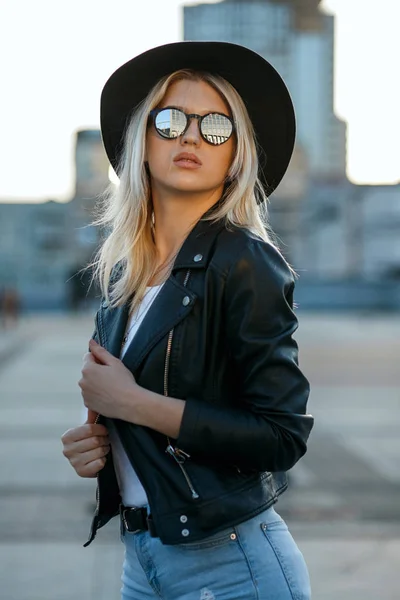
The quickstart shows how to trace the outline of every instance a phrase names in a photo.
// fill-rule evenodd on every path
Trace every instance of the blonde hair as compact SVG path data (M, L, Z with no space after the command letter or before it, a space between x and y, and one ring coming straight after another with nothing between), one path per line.
M110 231L96 257L94 275L99 281L103 296L112 307L129 302L132 310L139 304L145 293L147 285L156 272L156 249L152 233L152 221L153 213L149 178L145 163L146 135L149 112L160 104L171 84L179 80L204 81L214 88L229 105L236 128L236 152L229 171L222 202L206 219L214 221L223 219L228 227L233 225L245 228L253 235L274 244L267 216L267 198L258 177L258 161L256 141L252 124L243 101L233 86L220 76L188 70L179 70L159 81L144 100L135 110L126 130L123 151L118 168L119 186L110 186L105 193L100 208L100 215L95 224L104 226ZM119 275L110 279L116 265L122 266Z

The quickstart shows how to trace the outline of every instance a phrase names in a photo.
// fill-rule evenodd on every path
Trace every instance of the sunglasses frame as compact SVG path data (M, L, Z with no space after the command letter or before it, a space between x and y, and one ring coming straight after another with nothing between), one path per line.
M198 123L199 132L203 140L207 143L213 146L218 146L222 145L228 141L236 130L234 120L229 116L223 113L215 112L211 112L204 115L193 114L189 114L182 110L182 109L175 106L165 106L167 107L158 108L151 110L149 114L153 120L153 124L156 131L163 139L171 140L175 140L184 135L189 127L192 119L196 119ZM215 144L206 139L206 138L202 131L201 126L203 120L210 115L219 115L227 118L231 122L232 130L228 138L219 144ZM182 133L175 137L170 137L162 133L156 126L156 118L163 110L167 110L169 109L173 109L182 113L186 118L186 125Z

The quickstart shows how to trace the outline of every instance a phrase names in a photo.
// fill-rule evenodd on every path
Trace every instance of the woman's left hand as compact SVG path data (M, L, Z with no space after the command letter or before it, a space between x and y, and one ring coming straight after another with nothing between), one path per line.
M93 340L90 340L89 347L91 351L84 356L82 376L78 383L83 397L85 406L89 409L104 416L112 418L122 418L128 402L132 403L135 387L139 387L130 371L124 366L122 362Z

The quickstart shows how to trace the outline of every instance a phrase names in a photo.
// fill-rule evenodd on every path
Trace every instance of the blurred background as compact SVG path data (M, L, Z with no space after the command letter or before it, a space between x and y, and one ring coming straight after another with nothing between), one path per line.
M99 295L96 286L89 288L90 274L82 272L99 244L99 231L91 224L95 202L113 176L104 153L99 130L99 98L104 81L121 63L156 45L181 40L220 40L243 44L260 53L277 68L290 90L297 114L298 140L286 178L270 199L270 217L283 251L300 275L296 290L301 364L312 384L310 410L317 419L308 454L290 473L291 487L278 504L309 564L316 600L399 599L397 572L400 556L399 382L400 234L400 87L398 73L400 4L395 0L230 0L200 2L177 0L132 0L96 1L3 0L0 6L1 47L0 308L0 580L5 600L117 599L122 555L116 523L99 533L97 543L84 550L93 504L94 482L78 480L61 454L60 437L64 430L82 422L82 402L77 384L82 356L90 336Z

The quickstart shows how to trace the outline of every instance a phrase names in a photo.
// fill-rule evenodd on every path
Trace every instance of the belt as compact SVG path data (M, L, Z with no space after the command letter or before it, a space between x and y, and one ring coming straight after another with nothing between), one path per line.
M142 531L149 531L151 537L159 537L156 533L154 524L150 513L149 515L146 507L126 507L121 504L120 507L121 533L124 534L126 530L131 533L138 533Z

